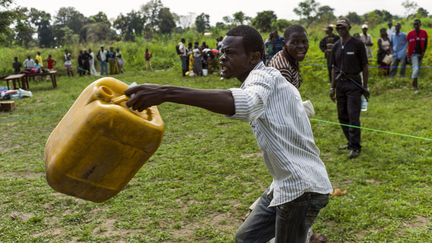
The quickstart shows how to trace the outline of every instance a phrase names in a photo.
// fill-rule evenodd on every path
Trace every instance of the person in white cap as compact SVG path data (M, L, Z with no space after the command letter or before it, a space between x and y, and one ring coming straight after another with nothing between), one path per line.
M366 50L367 58L370 59L372 58L372 51L371 47L373 46L372 38L370 34L367 33L368 29L368 25L367 24L363 24L362 27L362 33L360 36L360 40L364 43Z

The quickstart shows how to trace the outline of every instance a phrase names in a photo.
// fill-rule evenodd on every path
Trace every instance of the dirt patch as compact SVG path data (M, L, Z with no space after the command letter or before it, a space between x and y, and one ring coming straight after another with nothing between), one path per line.
M184 239L182 240L188 239L192 239L195 229L199 228L200 224L198 223L187 223L180 227L179 229L172 231L172 235L174 239Z
M26 213L15 211L14 211L9 214L11 215L9 215L12 220L18 220L23 222L27 222L28 220L34 216L34 214L30 213Z
M345 179L347 180L344 180L340 183L344 185L348 185L352 184L353 181L349 179Z
M41 172L34 172L28 171L24 171L22 172L9 172L1 173L0 175L0 179L20 178L23 179L37 179L45 177L45 173Z
M228 231L235 230L242 223L242 219L235 218L231 213L226 213L222 214L215 214L211 217L209 217L209 223L217 228L222 230L224 231Z
M235 218L232 214L228 212L229 213L213 214L207 217L207 219L200 222L183 222L183 225L178 229L171 232L173 239L176 239L172 242L185 241L192 241L192 240L197 229L206 225L210 225L216 228L221 231L230 232L234 232L239 226L243 220Z
M366 230L363 230L355 234L356 238L355 236L356 240L358 240L359 241L364 239L370 232Z
M11 147L5 146L1 146L0 151L1 154L5 154L10 151L12 151L16 149L19 149L23 146L19 145L15 145L13 146L9 146Z
M406 223L404 223L404 227L405 226L409 228L421 228L426 227L430 223L429 219L423 216L416 216L416 217Z
M64 234L64 232L62 228L55 228L53 229L51 228L42 232L31 235L35 238L45 238L49 236L60 236Z
M107 219L105 220L99 224L99 226L95 228L92 232L93 235L97 235L99 237L107 238L111 238L113 239L118 237L118 238L122 239L127 238L127 236L137 232L134 230L120 229L115 226L116 220L114 219ZM117 243L126 242L121 240L120 240L116 240Z
M381 181L374 179L367 179L366 182L367 183L369 184L378 185L382 183Z
M244 159L257 158L261 158L263 155L263 153L261 152L255 152L257 153L243 154L240 156L243 160Z

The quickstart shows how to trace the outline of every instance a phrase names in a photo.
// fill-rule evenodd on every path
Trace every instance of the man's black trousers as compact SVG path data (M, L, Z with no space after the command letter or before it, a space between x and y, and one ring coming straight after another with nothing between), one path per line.
M348 79L342 78L337 81L336 90L336 95L338 115L339 123L346 124L341 126L344 134L348 142L348 148L354 150L360 150L361 148L360 142L361 138L361 133L359 128L355 128L347 126L346 125L355 126L360 127L361 98L363 91L361 88L361 81L350 80Z

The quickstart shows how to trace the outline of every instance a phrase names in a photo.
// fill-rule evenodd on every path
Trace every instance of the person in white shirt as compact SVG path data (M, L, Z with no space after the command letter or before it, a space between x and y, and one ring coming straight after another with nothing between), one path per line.
M392 41L391 39L392 35L396 32L396 29L391 20L389 20L387 24L388 25L387 34L390 39L390 41Z
M368 25L367 24L363 24L362 27L362 34L360 34L360 40L364 43L366 51L367 57L369 59L371 59L373 57L372 52L372 48L373 44L371 35L367 33L368 29Z
M108 75L108 59L107 54L108 56L108 51L104 49L104 46L101 46L99 51L97 55L97 57L100 63L100 74L103 75Z
M223 40L220 60L222 78L236 78L242 82L241 87L224 90L207 90L173 86L165 86L149 84L136 86L124 91L130 98L127 104L131 109L141 111L148 107L167 102L171 102L199 107L234 118L249 122L259 146L263 152L264 162L273 178L272 183L265 191L252 212L239 229L236 235L236 242L266 242L274 237L277 242L305 242L308 231L321 209L327 205L332 187L324 164L319 157L319 150L315 144L310 123L303 106L300 94L296 88L290 83L274 68L266 67L262 61L264 54L264 44L261 36L253 27L241 25L230 30Z
M177 53L179 56L181 61L182 73L183 76L186 76L186 72L188 71L188 65L187 52L185 44L185 40L183 37L179 43L178 42L177 49Z
M90 56L91 57L89 61L90 67L90 73L92 76L96 76L98 75L95 67L95 56L94 52L90 49L89 48L88 52Z
M33 59L32 59L29 54L27 57L27 59L25 59L23 63L23 68L24 66L25 71L29 71L35 67L35 63Z

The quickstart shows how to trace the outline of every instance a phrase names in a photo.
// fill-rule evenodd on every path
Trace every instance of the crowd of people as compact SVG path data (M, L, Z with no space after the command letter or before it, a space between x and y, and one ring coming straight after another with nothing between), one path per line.
M121 52L119 48L114 49L112 46L109 50L105 50L103 46L101 46L99 51L95 54L92 49L84 50L80 50L77 59L77 66L76 71L80 76L87 75L99 76L119 74L124 72L124 60ZM45 60L42 56L41 52L39 50L33 59L30 54L22 63L18 60L18 57L14 57L12 65L15 74L22 73L38 73L51 71L55 71L57 62L50 53ZM74 76L73 59L72 53L67 48L64 52L63 59L65 69L68 76ZM97 72L96 67L98 61L100 68L100 72ZM151 53L149 60L150 62Z
M210 73L212 73L216 70L219 70L218 58L220 50L220 44L222 40L222 37L217 37L217 46L212 49L204 42L200 45L198 41L193 42L195 43L189 42L186 47L186 42L183 37L176 46L176 51L181 60L182 74L184 76L205 76Z
M119 48L114 49L114 47L110 47L108 51L102 45L99 51L95 54L91 49L85 50L80 50L78 55L77 62L77 72L80 76L87 75L91 75L95 76L102 75L102 76L119 74L124 72L124 60L121 52ZM73 76L74 74L72 66L72 56L71 51L65 50L64 55L64 65L66 72L68 76ZM99 62L100 72L98 73L96 69L96 62Z
M328 78L331 85L330 98L337 103L338 118L342 126L342 130L347 140L347 144L342 145L340 149L347 150L351 159L359 156L361 151L360 132L360 114L362 103L369 98L368 82L369 76L369 64L373 58L372 46L374 45L372 36L368 32L369 27L366 23L361 26L362 32L357 34L350 35L351 24L347 18L340 18L335 25L331 24L325 28L326 36L320 41L319 46L323 53L327 64ZM377 42L378 48L376 58L380 74L394 78L400 65L400 76L405 77L406 64L411 62L412 68L411 80L414 92L419 93L418 78L423 57L427 48L428 36L427 32L421 28L421 21L417 18L413 23L413 29L407 34L401 31L401 22L393 26L392 21L388 22L388 28L380 28L380 37ZM287 80L297 88L301 85L302 80L299 69L299 61L303 60L307 50L303 53L296 53L301 57L290 55L288 51L299 43L289 43L287 32L281 38L276 31L272 31L264 44L264 54L261 58L265 65L276 68ZM177 46L177 53L181 58L183 76L191 73L202 75L203 68L207 68L209 59L217 63L220 58L219 53L221 49L222 38L218 38L215 52L209 51L215 55L210 58L203 58L203 54L208 48L204 41L200 47L196 41L193 47L191 42L187 48L183 38ZM338 35L332 33L335 27Z
M49 71L53 71L56 64L56 62L52 55L48 55L48 57L45 61L42 57L40 52L37 52L37 53L34 59L29 55L26 58L22 63L18 60L18 57L14 57L14 62L13 60L12 67L13 69L15 74L24 73L29 73L29 74L45 72ZM46 64L46 68L45 69L44 64Z
M379 73L384 76L395 77L400 65L400 77L405 77L406 65L411 63L412 67L411 79L413 89L417 94L419 89L418 84L418 78L423 58L427 48L428 38L427 32L421 28L421 21L417 18L413 23L413 29L407 34L401 31L402 25L398 22L394 27L391 21L388 22L388 28L381 28L379 37L377 43L376 61L379 69ZM325 54L326 59L329 72L329 79L330 81L331 63L329 57L334 43L339 40L339 36L333 34L334 25L329 25L326 29L326 36L320 42L320 48ZM372 46L374 45L372 36L368 32L369 26L366 24L361 25L362 33L353 34L353 37L359 39L363 43L369 64L373 58Z

